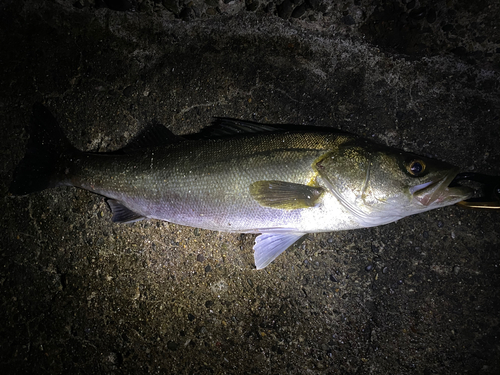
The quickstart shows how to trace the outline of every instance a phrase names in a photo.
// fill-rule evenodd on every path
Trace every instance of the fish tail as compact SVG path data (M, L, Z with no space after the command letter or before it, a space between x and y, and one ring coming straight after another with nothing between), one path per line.
M58 173L62 161L70 155L81 152L72 146L59 126L56 120L46 107L37 102L33 107L33 115L28 128L29 138L26 154L15 169L9 191L14 195L24 195L42 190L59 185L60 181L58 177Z

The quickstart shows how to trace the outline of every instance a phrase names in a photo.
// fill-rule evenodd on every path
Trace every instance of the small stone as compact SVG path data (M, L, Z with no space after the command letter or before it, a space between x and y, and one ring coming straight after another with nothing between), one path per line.
M305 13L307 4L305 3L303 3L303 4L295 8L291 15L292 18L300 18Z
M409 14L410 18L417 20L419 20L423 19L426 15L426 10L423 6L422 8L418 8L411 10Z
M434 23L436 20L436 14L435 10L431 8L427 13L426 17L426 21L430 24Z
M447 24L442 27L442 31L446 32L450 31L454 29L454 26L451 24Z
M259 6L259 2L256 0L247 0L246 3L246 10L248 11L252 11L252 12L257 10Z
M215 8L207 8L206 10L206 14L210 16L214 16L218 13L217 12Z
M350 26L355 24L355 22L354 18L350 15L347 15L342 18L342 22L346 25Z
M288 19L291 15L293 10L293 6L291 1L289 0L285 0L284 2L277 6L277 10L278 16L284 19Z
M126 97L131 97L133 93L134 88L132 88L134 87L129 85L129 86L126 87L123 91L123 95Z
M73 3L73 6L78 9L83 9L85 7L85 3L84 5L83 0L78 0Z
M178 14L179 12L179 6L177 0L162 0L162 3L165 8L169 11L175 14Z
M178 349L179 345L179 344L173 341L168 341L167 344L167 348L172 351L176 351Z

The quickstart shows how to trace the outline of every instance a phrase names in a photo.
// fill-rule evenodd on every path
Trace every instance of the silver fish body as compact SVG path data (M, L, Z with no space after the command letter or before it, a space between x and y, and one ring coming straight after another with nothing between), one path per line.
M264 206L252 196L250 186L258 181L277 181L306 186L326 188L314 166L318 159L344 141L347 137L309 133L288 133L280 135L259 135L229 139L189 141L160 148L144 150L125 155L110 155L86 154L66 165L68 179L66 184L83 188L115 200L141 216L209 230L259 233L273 231L316 232L360 228L359 224L345 207L329 192L324 193L319 202L311 207L294 209L283 209Z
M146 218L165 220L173 223L217 231L260 233L254 246L256 268L263 268L306 233L323 232L361 228L385 224L413 214L456 203L470 197L471 190L464 187L447 187L459 170L450 165L372 143L356 136L335 132L277 131L273 128L226 119L222 121L227 131L241 134L194 140L183 140L152 127L120 153L84 153L73 149L63 137L54 118L43 108L36 110L32 133L42 134L39 123L51 128L52 136L44 135L46 145L63 144L55 156L53 151L48 156L55 168L44 170L46 184L27 189L23 188L33 171L31 158L25 158L16 172L11 190L14 194L25 193L53 186L66 185L79 187L107 197L115 222L130 222ZM34 155L50 151L30 142ZM246 124L253 131L245 133Z

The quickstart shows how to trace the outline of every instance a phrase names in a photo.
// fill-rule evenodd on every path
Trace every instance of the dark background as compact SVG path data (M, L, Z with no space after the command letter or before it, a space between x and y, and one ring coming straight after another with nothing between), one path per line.
M0 0L0 149L1 175L0 292L0 370L6 374L144 374L498 374L500 370L499 338L500 214L449 207L414 216L383 227L353 231L310 235L304 243L289 250L263 271L254 270L252 248L254 236L211 232L155 221L124 225L113 224L103 198L74 188L59 188L23 197L13 197L7 192L14 168L24 154L28 136L25 130L33 103L41 100L55 115L73 144L82 150L109 151L122 147L150 122L161 122L176 134L197 132L218 115L264 122L328 126L356 133L384 144L440 159L470 170L496 175L500 173L499 127L500 11L499 1L398 1L250 0L77 1Z

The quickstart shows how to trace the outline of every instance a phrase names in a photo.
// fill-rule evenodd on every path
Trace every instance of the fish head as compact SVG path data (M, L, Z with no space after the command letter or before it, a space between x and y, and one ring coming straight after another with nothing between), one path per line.
M373 144L363 140L358 140L342 146L326 155L315 165L320 177L330 192L341 202L343 206L354 214L360 224L364 226L374 226L392 222L404 217L437 208L454 204L472 196L473 190L463 186L449 187L451 183L459 171L456 167L446 163L387 147Z

